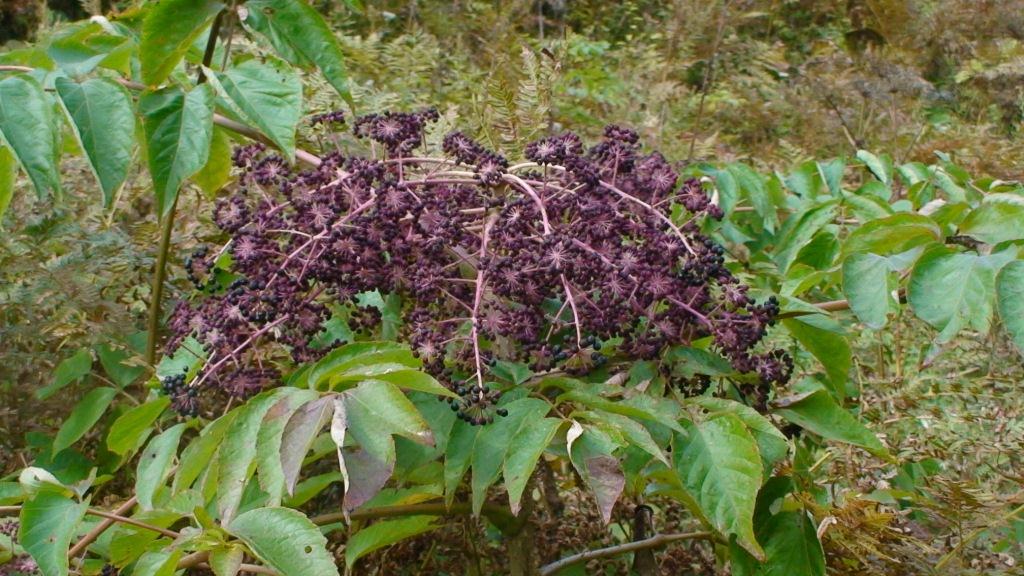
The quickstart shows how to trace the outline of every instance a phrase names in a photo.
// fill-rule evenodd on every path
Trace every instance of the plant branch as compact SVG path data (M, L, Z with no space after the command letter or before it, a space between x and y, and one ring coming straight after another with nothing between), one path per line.
M706 540L713 539L712 532L699 532L664 534L660 534L647 539L599 549L587 551L564 558L560 560L541 567L539 574L543 576L550 576L570 566L594 559L605 558L640 550L660 547L681 540Z
M348 514L348 520L371 520L383 518L400 517L418 515L453 516L467 515L473 513L472 505L467 502L454 503L449 506L442 502L416 504L375 507L370 509L353 511ZM485 503L481 510L481 514L486 517L503 532L513 532L520 526L520 521L505 507L499 504L491 503ZM314 516L311 520L316 525L323 525L346 521L345 513L340 512Z
M219 35L222 22L227 10L221 10L216 16L210 28L204 55L202 61L202 66L199 67L197 79L197 86L206 82L206 76L203 70L210 67L215 51L217 39Z
M147 328L147 340L145 360L149 366L154 366L156 359L156 349L164 282L166 277L166 265L170 247L178 195L176 195L169 211L164 217L161 227L161 237L151 285L151 299L149 304Z
M78 541L69 551L68 556L72 558L76 557L85 551L88 546L93 542L117 521L111 518L105 518ZM120 516L127 514L137 504L137 497L133 496L126 501L113 511L113 514Z
M123 516L119 514L89 507L86 511L87 514L104 518L112 521L137 527L152 531L171 538L178 538L180 534L174 531L156 526L131 518ZM22 505L15 505L13 506L0 506L0 516L9 516L18 515L22 509Z

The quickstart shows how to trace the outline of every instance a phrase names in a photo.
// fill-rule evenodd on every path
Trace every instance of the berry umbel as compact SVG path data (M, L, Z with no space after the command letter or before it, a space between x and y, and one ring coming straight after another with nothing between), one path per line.
M401 334L428 371L461 397L451 405L463 420L482 425L501 413L493 408L499 396L491 372L498 361L522 361L537 369L584 373L615 361L658 358L667 348L709 338L738 371L758 376L762 388L788 379L792 363L782 352L755 350L779 312L775 299L758 305L725 265L724 249L699 230L703 219L723 216L698 180L683 180L662 154L642 152L636 131L611 125L589 149L572 133L541 139L526 146L527 162L513 163L458 131L443 139L443 158L412 154L423 146L425 127L439 117L434 111L374 114L354 120L354 135L372 142L370 156L329 153L318 168L298 172L259 144L238 149L233 157L240 174L234 195L218 201L213 218L223 231L237 281L179 304L172 316L171 350L192 334L204 345L210 359L188 390L214 388L243 397L277 381L276 366L284 351L295 364L317 359L330 348L312 346L331 314L341 314L354 332L369 333L382 321L378 309L362 305L361 293L394 294L400 303ZM197 286L206 287L215 256L212 250L194 252L187 266ZM338 124L341 116L323 116L320 125Z

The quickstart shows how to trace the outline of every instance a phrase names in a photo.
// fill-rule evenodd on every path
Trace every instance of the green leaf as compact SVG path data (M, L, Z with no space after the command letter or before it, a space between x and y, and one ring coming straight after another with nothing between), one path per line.
M581 389L576 389L561 395L556 400L560 403L566 401L576 402L593 409L623 415L636 419L652 421L679 431L684 429L675 421L676 413L666 413L666 404L670 405L674 403L656 399L648 395L639 395L624 401L616 402Z
M1024 261L1017 260L1008 264L1000 271L996 281L996 289L998 309L1003 324L1011 336L1019 351L1024 355Z
M239 572L244 559L244 551L241 546L235 545L219 548L211 551L209 563L215 575L216 576L235 576Z
M152 530L126 524L118 523L112 529L109 547L109 558L111 563L117 566L125 566L137 560L161 535ZM150 511L142 511L132 516L132 518L150 525L164 528L168 527L180 519L183 515L175 511L163 510L152 510Z
M120 388L124 388L136 380L145 370L144 366L132 365L123 362L130 358L131 354L127 351L114 348L106 344L102 344L95 349L104 370L113 382Z
M154 496L167 477L182 434L187 427L187 423L181 423L165 431L151 440L139 458L136 475L136 494L140 507L144 510L152 510Z
M230 411L206 426L200 433L182 452L179 465L172 484L172 492L177 493L188 489L203 472L216 465L215 455L228 428L238 414L238 410Z
M854 217L864 222L869 222L873 220L885 218L893 214L894 212L888 201L884 201L874 196L868 195L860 195L853 193L842 193L842 204L850 208ZM880 186L880 183L873 182Z
M61 190L58 165L59 151L57 144L59 140L58 124L55 120L51 102L37 81L28 75L15 75L0 81L0 140L8 145L21 165L28 174L41 200L52 193L59 195Z
M332 437L340 450L345 432L349 432L360 448L356 450L339 451L339 463L346 485L343 507L346 512L355 509L373 497L383 486L394 470L396 455L393 435L397 434L424 445L433 446L433 434L415 406L398 388L387 382L375 380L367 380L360 383L358 387L344 393L341 397L344 404L336 405L332 427Z
M293 496L289 497L284 500L284 506L291 508L298 508L319 494L325 489L332 484L343 480L342 476L340 472L335 471L317 475L307 478L297 484Z
M299 390L292 388L280 388L255 397L239 408L239 414L230 425L218 455L220 473L217 494L217 507L222 523L228 523L237 512L241 503L244 488L253 471L253 463L257 454L258 435L265 416L268 412L281 397Z
M175 87L144 93L139 100L139 110L143 117L150 169L161 217L170 211L182 182L197 172L205 165L209 155L213 131L213 91L207 83L185 93Z
M503 465L503 475L512 513L518 516L520 509L522 495L533 472L541 456L554 437L562 421L554 418L543 418L537 421L522 427L512 437L509 443L508 452Z
M903 164L897 167L897 171L907 187L912 186L921 182L928 182L931 178L931 174L928 170L927 166L919 162L912 162Z
M132 576L174 576L176 566L182 554L182 550L178 549L171 550L164 549L146 552L138 560L132 572Z
M928 169L932 172L934 182L941 190L945 192L948 199L952 202L965 202L967 198L966 190L954 181L954 180L946 170L936 166L933 166Z
M708 396L698 396L689 400L713 414L718 413L729 413L740 419L757 442L759 452L766 469L770 469L775 463L784 459L788 452L788 441L783 433L776 428L768 419L753 408L735 401Z
M773 232L778 220L772 200L768 194L762 177L750 167L740 163L732 163L726 169L732 174L740 188L745 194L759 215L766 230Z
M68 549L75 532L87 509L87 502L78 503L52 490L41 490L31 499L24 504L20 516L19 543L35 560L43 576L67 576L69 567Z
M787 420L828 440L843 442L863 448L873 455L887 459L891 458L888 451L875 435L852 415L836 403L826 390L820 389L812 392L777 400L775 412Z
M852 354L851 349L842 326L826 317L816 315L810 315L801 317L786 319L782 321L789 332L809 351L821 362L835 390L843 390L852 362Z
M845 159L841 158L837 158L827 162L822 161L817 163L819 173L832 195L839 196L842 190L842 184L843 176L846 165Z
M302 513L292 509L271 507L254 509L238 516L226 527L230 533L245 542L256 556L286 576L323 576L338 575L338 569L326 547L327 541L318 528Z
M432 432L412 402L392 383L376 380L367 380L360 383L358 387L345 393L345 402L349 415L349 428L353 435L365 447L366 440L371 436L396 434L425 445L433 445Z
M201 188L208 198L213 199L216 195L231 179L231 169L232 145L228 131L220 126L214 126L208 158L205 166L191 177L194 183Z
M440 526L433 523L437 517L429 516L411 516L411 517L395 520L387 520L376 523L353 534L348 540L345 547L345 563L351 570L358 559L381 548L394 544L408 538L431 531Z
M110 451L123 456L138 446L148 432L150 427L163 412L170 403L170 398L166 396L159 396L154 399L138 406L132 408L118 417L111 426L107 439L107 446Z
M625 477L619 460L613 453L618 446L604 432L592 427L584 428L574 420L567 433L567 449L572 464L594 495L605 524L610 523L612 511L625 486Z
M5 146L0 145L0 228L2 228L3 218L9 205L13 198L14 189L17 172L17 165L15 157L11 150Z
M244 24L267 38L281 57L296 65L303 66L310 62L315 64L342 97L351 102L343 55L336 39L328 26L318 12L302 0L250 0L245 4L248 11Z
M1024 238L1024 196L1007 193L996 193L987 195L980 206L971 211L959 227L960 233L971 236L985 243L994 244Z
M551 408L546 402L536 398L524 398L509 403L503 406L508 412L507 416L497 418L495 422L481 427L474 444L472 459L472 475L471 484L473 513L479 514L486 499L487 489L497 480L511 445L510 440L516 437L523 429L540 421Z
M454 424L448 441L444 463L445 500L450 505L462 480L472 461L474 447L479 429L458 419Z
M309 388L320 388L322 384L329 381L333 376L346 373L354 368L362 367L384 362L404 364L410 368L418 368L420 364L406 347L393 342L359 342L341 346L333 350L317 362L310 370L306 377Z
M58 391L89 374L93 362L91 354L88 349L82 348L70 357L65 359L59 363L53 374L53 381L48 385L36 391L36 397L41 400L45 400Z
M285 480L285 486L288 494L293 495L302 463L312 444L323 428L331 418L334 410L333 398L329 396L321 398L308 402L300 408L290 417L283 433L280 451L281 464Z
M250 60L211 77L234 112L249 123L256 126L276 144L290 160L294 160L295 146L295 131L302 114L302 83L291 68L277 60L272 59L265 62Z
M110 207L115 194L126 178L132 159L132 152L135 141L135 120L131 98L125 89L115 82L101 78L92 78L80 83L64 78L56 78L55 86L63 106L70 119L73 130L87 157L103 192L105 205Z
M831 222L835 216L837 200L833 200L811 209L798 216L794 215L789 218L797 218L795 224L789 225L788 221L780 231L775 248L775 259L780 271L785 273L802 248L810 242L822 227Z
M894 308L894 301L891 295L892 286L890 281L892 269L888 259L871 253L858 253L852 255L845 260L842 267L843 281L843 290L851 309L858 319L870 328L877 330L885 326L889 312Z
M890 255L905 252L917 246L942 240L942 230L930 217L908 213L899 213L888 217L868 222L853 231L844 243L843 249L845 254L868 252L881 255Z
M688 432L687 436L675 434L674 465L684 488L714 528L725 535L735 535L740 545L756 558L763 559L764 553L754 536L753 517L757 495L762 479L762 469L756 441L739 418L724 412L697 424L684 422Z
M10 482L0 481L0 506L20 503L24 499L25 495L24 491L20 483L16 482Z
M783 179L788 188L798 195L807 198L813 198L818 195L820 188L823 183L818 164L813 161L809 161L803 163Z
M373 379L392 383L405 390L417 391L442 396L457 398L458 396L439 383L435 378L424 372L417 370L407 369L398 365L383 373L373 374L369 371L359 370L351 371L342 376L343 379L351 378L361 372L367 372L367 375L372 375Z
M55 454L75 443L95 425L105 412L118 390L108 387L101 387L93 390L86 394L73 410L69 417L65 420L54 439L53 452Z
M610 435L614 435L622 438L630 444L643 450L668 466L669 462L661 448L654 440L649 431L640 423L630 418L618 414L603 412L581 412L577 416L594 422L604 431Z
M719 198L719 205L725 214L731 213L739 197L739 187L733 174L726 169L721 169L714 172L715 183Z
M210 0L162 0L151 5L143 23L139 48L139 58L143 80L150 86L155 86L163 82L175 68L193 43L206 29L224 6L221 2Z
M858 150L856 157L863 162L877 179L887 186L891 184L891 171L892 173L891 161L887 162L871 153L865 150Z
M256 462L260 487L268 494L268 506L278 506L287 485L281 460L281 447L285 429L292 415L306 402L316 399L318 395L314 391L294 389L295 391L286 395L275 403L266 413L258 433Z
M969 327L983 333L988 332L993 312L996 268L991 258L965 253L959 253L943 246L935 246L924 253L913 268L908 287L908 301L917 316L941 332L938 338L940 342L947 342L963 328Z
M805 512L793 510L781 512L772 516L762 525L758 526L757 534L759 540L763 543L766 559L760 574L764 576L825 576L825 563L824 552L817 536L814 524Z

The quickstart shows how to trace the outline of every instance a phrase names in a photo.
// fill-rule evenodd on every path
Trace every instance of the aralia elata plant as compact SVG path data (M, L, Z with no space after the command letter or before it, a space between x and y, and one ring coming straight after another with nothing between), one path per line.
M1024 277L1017 246L1023 236L1019 185L968 178L945 158L934 166L903 164L860 151L855 177L844 180L845 161L805 163L788 175L764 177L742 164L681 166L642 148L635 132L612 126L591 146L569 133L516 144L526 158L511 160L456 132L433 148L423 145L433 111L316 116L317 131L351 130L363 144L317 156L296 144L303 94L294 66L315 65L342 96L349 96L340 49L323 20L301 0L198 1L162 0L120 20L97 19L61 32L56 50L37 46L21 61L1 64L0 97L21 114L0 113L0 208L10 199L14 165L24 170L42 196L57 193L58 109L93 168L107 204L114 204L130 167L138 113L163 233L153 287L164 286L163 261L175 257L171 234L179 188L189 179L218 197L213 215L221 236L190 256L185 265L197 291L170 314L166 358L156 363L162 321L159 289L150 302L149 351L141 368L108 349L97 351L107 379L79 402L48 448L53 452L0 486L0 513L21 518L0 525L0 569L65 574L165 574L209 566L215 573L336 574L340 563L358 574L360 558L389 544L445 526L444 518L475 515L498 532L508 558L493 561L513 574L552 574L578 564L688 541L709 541L737 574L824 574L828 525L811 513L815 466L804 466L808 437L795 444L776 428L782 422L890 459L886 446L844 409L851 358L843 326L817 312L850 309L863 324L880 330L903 301L939 332L938 347L965 327L988 331L996 299L1002 324L1021 342L1019 296ZM686 529L574 554L542 567L532 553L536 527L535 494L551 495L552 462L575 488L585 486L604 521L664 501L688 510ZM97 474L70 474L55 461L102 420L107 437ZM785 332L826 369L780 389L794 367L778 340L761 341L776 318ZM93 356L85 349L62 363L49 394L90 374ZM93 506L112 477L132 490L112 511ZM259 43L258 58L233 58L231 36L242 31ZM130 408L113 402L142 372L153 376ZM230 132L262 143L235 149L236 182L229 186ZM334 558L324 537L343 531L344 561ZM829 300L813 305L800 299L816 291ZM750 254L726 260L723 244ZM948 294L951 276L962 290Z
M171 375L176 408L194 415L198 390L218 390L245 399L279 380L266 344L286 351L297 364L321 358L332 346L311 347L333 311L348 307L350 327L372 332L380 311L359 304L360 295L372 292L391 295L398 300L401 336L427 371L459 396L449 402L460 418L480 426L507 412L493 406L502 393L489 384L496 362L522 362L535 373L558 371L578 376L612 363L658 359L670 348L709 338L739 373L753 373L750 391L763 411L771 385L787 380L793 365L784 351L754 351L779 311L774 297L759 306L724 265L723 249L698 230L702 218L722 215L697 180L682 181L660 153L641 153L636 132L610 125L603 140L589 149L571 132L529 143L524 162L513 164L458 131L445 136L439 157L419 156L425 125L438 117L436 111L374 114L356 119L354 132L370 141L378 157L331 153L315 169L293 172L282 158L258 144L236 150L235 163L242 170L235 193L217 202L214 220L229 238L219 249L202 248L187 261L191 280L206 294L180 303L172 315L169 353L193 335L208 354L204 368L190 381ZM217 263L227 254L234 279L225 287L218 282ZM329 122L317 117L317 124L342 124L336 113ZM677 209L685 210L681 225L670 216Z

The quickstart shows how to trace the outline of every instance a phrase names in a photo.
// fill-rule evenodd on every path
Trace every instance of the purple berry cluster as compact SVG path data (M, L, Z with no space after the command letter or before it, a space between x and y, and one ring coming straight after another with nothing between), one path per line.
M213 218L229 239L221 251L196 251L187 263L191 280L206 292L178 305L172 316L170 350L195 335L210 356L201 374L187 386L214 388L242 398L278 381L277 367L285 355L295 364L315 360L327 351L310 345L334 313L346 314L350 328L369 338L381 319L377 308L359 306L361 293L397 294L401 302L401 334L428 371L462 397L451 404L462 419L477 425L491 421L500 392L493 387L491 369L500 360L527 362L534 371L560 370L578 375L614 362L657 358L668 348L708 337L738 371L757 375L759 395L790 376L792 361L781 351L754 352L780 310L774 298L757 304L724 264L723 248L699 231L700 220L723 215L697 180L683 180L662 154L642 152L636 131L609 125L602 140L589 148L573 133L541 139L526 146L526 162L514 164L458 131L444 137L442 158L411 156L422 145L425 126L438 118L436 110L375 114L355 119L354 134L373 143L371 156L330 153L316 169L297 171L259 144L235 150L234 161L240 172L236 193L217 202ZM210 279L216 259L230 253L235 282L215 290Z
M15 557L6 563L0 566L0 576L27 576L41 574L37 563L30 555L20 555Z
M38 565L31 556L24 554L16 556L4 564L0 565L0 576L14 576L39 574ZM0 533L15 541L19 532L20 522L15 519L0 520Z
M3 520L0 520L0 533L12 539L16 539L19 531L20 523L18 519L7 519Z

